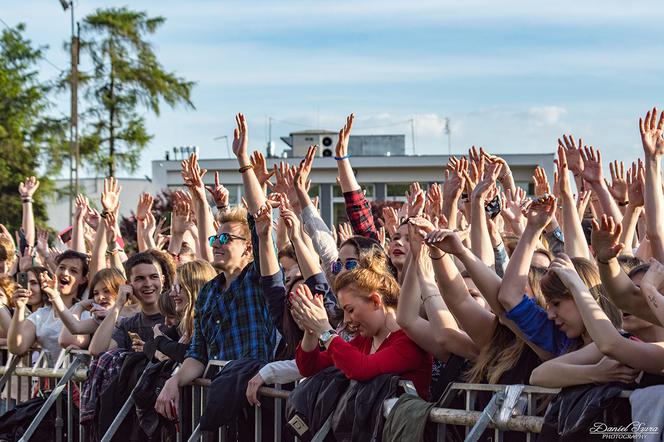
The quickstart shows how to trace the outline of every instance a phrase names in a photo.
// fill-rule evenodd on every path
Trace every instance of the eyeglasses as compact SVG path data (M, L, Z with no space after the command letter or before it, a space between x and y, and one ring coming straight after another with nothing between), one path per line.
M222 234L210 236L208 239L211 248L214 244L217 239L221 245L225 245L233 240L247 240L243 237L239 236L228 233L220 233Z
M343 268L349 271L354 269L358 267L358 261L353 259L349 259L343 264L340 259L332 263L331 264L331 270L332 274L336 275L340 273Z

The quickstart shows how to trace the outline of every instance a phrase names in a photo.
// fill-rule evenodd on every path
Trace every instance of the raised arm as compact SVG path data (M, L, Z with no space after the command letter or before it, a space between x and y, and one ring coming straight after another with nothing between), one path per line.
M86 214L87 206L87 200L81 193L76 197L75 204L75 208L72 232L71 249L81 253L86 253L84 234L84 218Z
M87 348L90 340L90 333L94 333L97 327L96 322L91 318L81 320L80 317L85 310L82 304L78 303L73 306L72 310L66 309L66 312L69 316L70 323L75 322L79 323L79 327L74 327L79 331L72 331L68 326L62 327L58 340L58 342L61 347L66 348L72 345L79 348ZM65 322L62 315L59 317L63 318L63 323Z
M568 166L565 147L558 145L558 158L555 162L557 167L557 186L560 192L562 202L564 250L567 255L574 257L591 258L585 237L569 181Z
M640 215L643 209L644 201L645 174L642 161L639 159L638 164L632 163L631 169L627 171L627 187L628 203L623 215L622 226L622 233L620 237L619 242L626 245L626 249L622 252L633 256L632 248L636 237L636 229Z
M616 258L625 245L618 242L620 237L621 227L610 218L603 215L601 225L593 219L593 229L591 240L602 283L611 301L620 309L635 315L657 325L658 321L649 308L646 302L641 296L639 289L622 269Z
M496 315L485 309L471 296L450 254L458 256L462 254L473 255L463 245L458 235L450 230L436 230L427 235L426 242L429 246L437 248L438 252L432 251L432 262L437 284L445 302L450 311L458 321L460 326L470 337L478 348L482 348L490 342L498 322Z
M348 146L350 134L354 120L354 114L351 113L346 119L346 123L343 128L339 131L338 140L335 150L335 159L337 163L341 189L343 193L360 190L361 188L356 179L349 159L350 155L348 151Z
M303 277L306 280L312 276L322 272L319 262L318 257L313 255L310 251L302 236L302 231L300 222L296 215L289 209L281 208L281 214L288 230L289 237L293 245L297 258L298 263Z
M25 181L19 184L19 192L22 203L22 225L26 238L27 244L33 246L35 245L35 226L33 208L33 198L35 193L39 187L39 182L35 176L30 177L25 179Z
M659 121L657 121L658 111L654 108L646 114L645 119L639 119L639 126L645 157L645 193L644 197L647 234L653 255L659 262L664 262L664 195L662 191L661 164L661 157L664 152L664 139L662 135L664 127L664 110L659 116Z
M608 188L602 172L602 159L601 152L591 147L586 146L580 151L584 164L584 168L582 174L584 180L589 183L595 196L597 197L603 213L611 216L619 222L622 218L622 214Z
M197 154L192 154L188 161L182 161L182 175L184 183L188 187L191 197L194 210L199 237L198 238L198 252L202 259L212 263L212 249L209 244L207 238L215 234L214 223L212 212L207 200L203 182L203 177L208 170L200 169Z
M442 211L448 222L448 229L453 230L457 229L457 221L459 201L462 195L465 184L464 170L466 162L465 158L449 163L445 171L445 181L443 185L443 206Z
M495 185L496 179L500 175L502 167L501 163L495 162L481 167L481 179L475 187L471 196L471 227L470 231L472 252L484 263L488 266L495 266L494 254L492 244L487 225L487 214L485 208L486 204L497 194L497 189Z
M586 329L600 351L605 355L615 359L622 363L638 370L643 370L652 373L660 373L664 368L664 342L654 343L649 343L627 339L623 337L611 322L574 269L572 262L565 254L552 261L551 268L565 285L574 298L576 305L583 320Z
M280 270L278 259L275 250L272 234L273 231L272 202L268 201L258 212L255 218L256 231L259 241L259 254L261 276L271 276L277 274Z
M239 163L246 199L250 213L255 213L265 204L266 198L265 194L251 164L248 152L248 129L246 119L244 115L240 113L236 117L236 121L237 127L234 131L233 151Z
M541 201L533 202L527 209L527 225L511 257L499 290L498 298L505 310L511 310L522 301L528 279L528 275L533 255L544 227L551 221L555 207L555 197L550 196L544 197Z
M98 221L95 231L95 237L90 260L89 271L89 275L94 275L100 270L106 268L106 255L107 247L105 223Z

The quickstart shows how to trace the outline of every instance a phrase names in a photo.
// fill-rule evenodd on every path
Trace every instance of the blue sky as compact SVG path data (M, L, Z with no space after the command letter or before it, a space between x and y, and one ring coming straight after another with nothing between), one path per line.
M226 142L212 140L221 135L232 136L234 112L242 111L249 117L252 148L265 148L267 116L274 118L273 135L279 149L284 146L277 137L305 128L337 129L348 112L357 113L357 134L406 133L407 152L412 152L409 119L415 118L417 154L447 153L447 140L443 132L445 116L451 119L453 152L460 153L475 143L495 153L539 152L555 150L557 137L569 131L602 150L604 157L631 160L641 153L637 127L638 117L654 104L664 107L664 3L657 1L483 1L398 0L334 1L191 1L149 0L132 2L131 7L168 18L166 23L152 39L164 66L198 83L192 97L197 110L165 109L160 117L148 117L148 129L155 135L137 175L151 175L150 160L163 158L164 151L175 145L200 145L202 158L226 157ZM36 43L49 45L48 57L56 66L66 66L68 59L61 42L69 36L69 19L56 0L4 0L0 16L8 24L26 23L28 36ZM102 6L124 6L121 2L75 0L78 18ZM44 62L43 75L55 75L58 70ZM66 96L62 108L67 113Z

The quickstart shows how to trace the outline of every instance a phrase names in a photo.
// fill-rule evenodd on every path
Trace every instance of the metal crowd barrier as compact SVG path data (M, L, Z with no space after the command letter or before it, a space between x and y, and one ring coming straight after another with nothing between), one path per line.
M72 393L74 384L81 392L83 382L87 377L87 368L82 368L89 362L89 352L80 350L62 350L55 362L53 367L48 367L47 353L43 350L31 349L24 355L20 356L13 355L2 348L4 364L0 369L0 389L4 394L4 407L0 412L3 414L21 403L31 399L35 388L41 395L43 386L48 383L49 388L55 383L48 397L19 441L27 442L37 429L52 407L56 405L55 434L56 442L62 442L62 430L64 426L62 414L62 393L68 390L67 399L67 442L74 442L74 397ZM79 419L78 440L85 440L85 433ZM14 381L18 387L14 397L12 393ZM31 362L32 354L39 352L35 361Z
M448 426L465 427L465 441L475 441L488 429L493 429L493 441L503 441L505 431L516 431L525 433L528 441L534 441L542 428L544 407L549 399L560 390L524 385L505 385L454 383L449 386L437 406L432 409L428 418L430 422L436 425L436 441L445 441L448 434ZM18 402L22 401L20 384L23 379L27 380L28 394L26 400L30 398L32 386L46 379L57 380L57 384L20 441L28 441L51 407L56 404L56 441L60 442L64 423L62 417L62 393L76 384L80 392L88 370L82 367L89 362L89 352L80 350L62 351L54 368L44 367L45 355L42 351L32 367L29 356L3 355L0 348L0 391L5 391L7 408L12 408L12 379L16 379L19 385ZM207 393L211 380L206 378L212 371L222 367L228 362L220 361L211 361L206 368L204 377L183 388L191 393L191 407L185 410L182 393L179 407L181 420L190 423L192 431L187 440L192 442L201 440L227 442L225 428L220 428L215 432L200 432L200 419L204 411ZM282 441L284 403L290 392L276 385L272 387L260 387L259 392L260 396L274 399L274 442ZM133 391L102 440L109 441L132 409ZM73 394L67 394L67 442L74 442L73 411ZM263 441L262 409L254 406L254 425L256 442ZM491 393L491 398L483 410L475 410L477 399L480 393ZM313 442L322 442L330 428L329 419L313 438ZM464 409L449 408L453 399L463 397ZM384 415L388 415L397 399L386 400L383 407ZM408 393L415 393L413 385L405 381L401 385ZM79 424L78 441L85 441L85 428ZM183 432L177 432L177 442L184 442ZM626 390L620 396L627 399L632 392Z

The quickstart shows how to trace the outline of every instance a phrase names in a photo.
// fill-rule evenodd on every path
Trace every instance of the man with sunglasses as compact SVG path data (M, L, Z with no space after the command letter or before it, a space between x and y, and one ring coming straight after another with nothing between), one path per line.
M244 116L240 114L236 117L237 126L233 143L233 151L239 162L249 214L245 210L238 208L224 212L219 220L220 225L216 234L208 238L213 254L214 266L222 272L202 287L196 302L195 327L191 342L182 366L165 384L157 400L155 407L158 413L170 419L177 419L174 413L179 402L179 386L187 385L202 375L209 360L231 360L250 358L268 362L273 359L277 338L277 331L273 325L261 290L259 260L253 258L258 256L258 243L253 216L266 202L265 192L255 174L247 152L247 128Z

